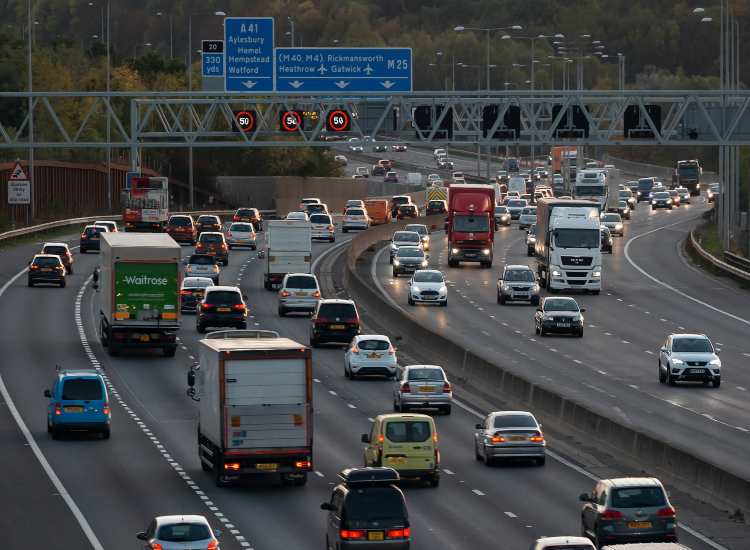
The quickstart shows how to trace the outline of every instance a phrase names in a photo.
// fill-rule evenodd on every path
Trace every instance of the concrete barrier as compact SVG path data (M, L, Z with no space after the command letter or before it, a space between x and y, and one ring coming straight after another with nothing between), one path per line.
M585 438L621 457L641 471L649 472L691 495L729 509L750 509L750 481L651 435L644 430L635 430L554 391L510 372L496 356L487 356L483 350L465 349L442 334L432 331L409 317L382 297L369 278L369 266L361 255L383 244L403 222L386 226L379 226L355 236L347 253L344 283L362 310L377 323L386 327L391 335L400 337L402 344L424 361L442 364L456 382L491 401L499 396L514 406L533 410L543 422ZM442 215L425 219L432 225L442 224Z
M739 268L731 265L717 258L712 254L705 250L700 244L698 240L695 236L695 231L691 229L687 242L688 246L700 256L719 270L729 275L745 282L750 281L750 273Z

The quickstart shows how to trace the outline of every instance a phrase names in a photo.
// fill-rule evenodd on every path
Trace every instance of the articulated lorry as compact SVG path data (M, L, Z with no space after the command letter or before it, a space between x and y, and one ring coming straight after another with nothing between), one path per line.
M450 187L448 193L448 266L453 267L458 267L461 261L468 262L479 262L483 268L491 268L493 260L493 248L495 228L494 208L495 204L495 189L492 185L472 184L455 184Z
M165 230L169 215L169 196L168 179L164 177L136 177L132 179L130 188L123 189L121 193L121 202L123 209L122 217L124 224L125 231L142 232L161 232Z
M601 289L602 268L600 243L600 214L599 205L586 200L541 199L537 204L537 215L535 253L540 284L544 286L551 292L562 290L585 290L598 295Z
M99 280L101 300L100 309L100 338L103 346L107 347L110 355L115 356L125 349L161 348L167 358L175 355L177 345L176 338L181 322L180 302L181 270L181 247L167 234L105 233L101 233L101 263Z
M188 395L199 402L198 453L203 470L212 472L217 486L224 486L247 478L276 477L289 484L304 485L307 480L307 473L312 470L313 452L312 358L310 348L267 331L220 331L200 341L199 363L188 372Z
M698 160L679 160L677 164L672 176L672 187L682 186L687 188L692 196L696 196L700 194L700 178L702 173L702 169Z
M309 222L304 220L272 220L267 223L267 246L264 270L264 288L271 291L274 286L281 284L285 275L289 273L310 273L312 261L311 226Z
M606 201L607 193L607 172L603 169L586 169L577 173L573 196L577 199L587 199L596 202L602 209Z

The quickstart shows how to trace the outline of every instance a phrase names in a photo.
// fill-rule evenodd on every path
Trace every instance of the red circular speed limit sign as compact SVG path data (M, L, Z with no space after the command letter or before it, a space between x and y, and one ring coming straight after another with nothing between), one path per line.
M340 132L350 130L350 117L348 111L341 109L337 109L329 112L327 118L327 128L329 131Z
M240 131L244 132L248 132L252 131L255 127L255 116L253 112L244 110L242 111L235 111L234 114L235 121Z
M303 129L303 122L302 113L299 111L285 111L281 113L280 122L280 126L283 131L290 132L294 132L298 129Z

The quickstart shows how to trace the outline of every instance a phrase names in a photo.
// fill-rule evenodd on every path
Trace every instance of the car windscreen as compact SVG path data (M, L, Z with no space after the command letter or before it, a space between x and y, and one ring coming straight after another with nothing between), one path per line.
M437 272L418 272L414 275L413 279L415 283L443 283L443 277L441 273Z
M63 255L67 255L67 248L62 246L45 246L43 250L43 254Z
M532 428L536 429L538 427L534 419L530 415L514 414L507 414L495 416L493 423L493 428Z
M200 541L211 538L209 530L206 525L185 523L180 523L176 524L161 526L156 534L156 539L166 542L191 542Z
M322 224L331 225L331 219L329 215L323 214L313 214L310 218L310 222L316 224Z
M324 205L320 204L310 204L306 206L308 213L323 212L324 212L326 208Z
M192 225L190 218L184 217L172 217L169 221L169 225L172 226L188 227Z
M517 199L515 200L510 200L507 205L508 207L513 208L522 208L527 206L527 203L525 199Z
M241 209L237 210L236 215L243 217L249 217L253 216L254 212L250 209Z
M469 215L456 215L453 219L452 225L455 232L474 232L476 233L489 231L489 218Z
M106 232L102 229L93 227L90 227L85 229L85 234L90 237L93 236L97 236L101 234L102 232Z
M531 215L536 216L537 210L536 212L536 208L524 208L522 212L522 215Z
M407 213L414 212L415 210L415 206L413 205L400 205L398 208L399 212Z
M577 304L574 300L566 299L549 299L544 302L544 311L578 311L579 309Z
M647 191L652 189L654 184L653 180L647 179L643 180L643 179L638 181L638 189L641 191Z
M191 255L188 263L196 265L213 265L217 262L213 256L203 255Z
M68 379L63 381L62 396L62 400L82 400L87 401L103 399L102 384L98 379L92 378Z
M403 196L397 196L392 198L392 201L394 205L398 205L403 204L410 202L410 197Z
M408 381L444 381L445 379L442 370L435 368L410 368L408 372Z
M334 303L322 304L317 315L323 318L343 318L352 319L356 318L356 310L352 304Z
M252 232L252 229L250 224L244 223L235 223L230 226L230 231L243 232Z
M666 199L670 198L670 194L667 192L658 192L653 195L653 197L656 199Z
M706 338L674 338L672 344L672 351L677 352L713 353L712 344Z
M632 191L626 190L628 191L620 191L619 193L619 197L622 198L628 198L632 197Z
M288 276L286 283L286 288L301 289L317 289L318 287L316 280L313 276Z
M239 292L218 290L213 292L208 293L205 299L206 303L214 305L232 305L241 304L242 302L241 296Z
M390 421L386 423L385 434L388 440L395 443L412 443L425 442L430 438L431 434L430 424L426 421Z
M424 253L419 249L412 249L404 247L400 247L397 254L399 258L410 257L415 257L424 258Z
M657 507L664 506L666 502L663 490L659 487L628 487L626 488L616 488L612 490L611 499L613 508L634 508Z
M599 235L597 229L558 229L554 231L554 237L556 246L564 248L595 248L599 246Z
M693 165L682 165L678 167L678 171L679 175L691 177L699 175L699 170L697 166Z
M357 345L361 350L370 351L384 351L390 348L389 342L384 340L370 339L372 340L359 340Z
M433 201L429 201L429 206L433 208L438 207L442 207L443 205L443 201L441 200L431 200Z
M217 244L223 242L222 235L214 235L210 234L202 233L199 239L200 243L206 243Z
M497 206L499 207L495 207L495 214L504 214L508 213L508 208L504 206Z
M363 216L365 215L363 210L361 209L350 209L345 212L346 217L347 216Z
M213 216L200 216L198 219L198 223L207 224L217 224L218 220Z
M402 520L406 519L407 513L402 495L396 488L388 486L384 487L373 487L355 488L348 493L343 510L343 518L348 522Z
M33 264L42 267L55 267L60 265L60 260L57 258L36 258L33 262Z
M510 269L505 272L504 281L522 282L535 282L535 277L533 271L524 269Z
M604 214L601 219L604 222L617 222L621 221L620 215L616 214Z
M410 224L405 227L406 232L407 231L413 231L420 234L421 235L427 235L428 231L426 227L422 225L418 225Z
M394 242L408 242L419 243L421 239L419 235L412 232L395 232L393 239Z

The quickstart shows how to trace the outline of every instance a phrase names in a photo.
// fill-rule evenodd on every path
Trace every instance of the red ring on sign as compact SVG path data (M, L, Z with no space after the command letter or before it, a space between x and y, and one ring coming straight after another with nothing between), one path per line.
M282 127L285 131L292 132L296 131L300 127L302 123L301 117L299 113L295 111L287 111L283 113L281 121ZM294 126L289 126L287 123L287 116L293 116L296 122Z
M349 126L350 120L348 113L344 110L339 109L330 112L328 116L328 126L335 131L343 131ZM334 124L333 119L337 116L341 116L344 120L343 124Z
M255 118L252 112L248 111L240 111L235 114L235 120L239 128L243 132L248 132L253 130L255 125ZM240 124L239 118L246 115L249 119L249 123L245 126Z

